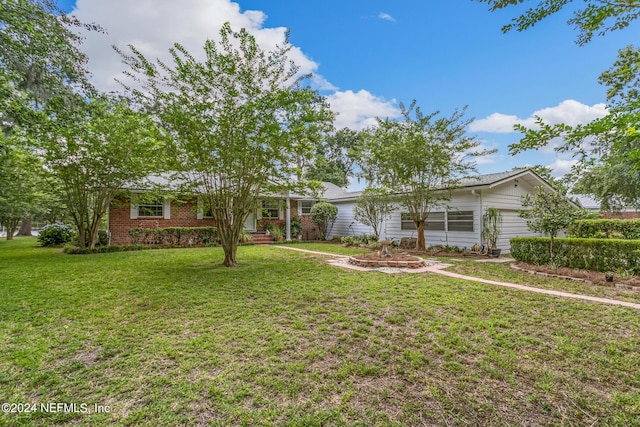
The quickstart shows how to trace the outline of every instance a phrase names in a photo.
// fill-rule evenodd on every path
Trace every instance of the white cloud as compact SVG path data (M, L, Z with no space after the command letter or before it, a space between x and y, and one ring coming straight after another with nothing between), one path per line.
M575 159L562 159L558 158L552 163L546 166L552 169L552 176L557 177L561 177L570 172L573 166L579 162Z
M340 129L346 127L356 130L361 130L373 125L376 123L375 117L386 118L395 118L400 116L400 111L395 105L395 100L388 101L380 97L376 97L364 89L356 92L350 90L337 92L327 97L332 110L336 113L335 128Z
M397 22L395 18L389 14L384 12L380 12L378 16L378 18L384 20L392 22Z
M168 50L177 41L197 58L201 60L203 43L207 38L218 39L220 26L229 21L233 30L245 28L252 34L263 49L271 50L278 44L282 44L286 31L285 27L265 28L266 15L260 11L241 11L239 4L228 0L139 0L135 1L125 0L98 1L92 0L77 0L76 8L72 13L84 22L96 22L107 30L107 34L93 33L87 34L83 48L89 56L89 68L93 74L93 82L101 90L119 90L120 86L113 78L122 78L122 71L126 69L118 54L114 52L111 46L115 45L126 52L129 44L133 45L150 59L169 60ZM321 76L316 74L319 65L305 55L299 47L294 46L290 53L290 57L300 68L300 73L314 73L314 83L318 89L335 90L334 86Z
M574 100L565 100L556 106L541 109L536 111L529 117L524 119L520 118L515 115L508 115L500 113L494 113L483 119L474 121L470 126L470 130L476 132L507 133L514 132L513 127L516 124L521 124L528 128L535 128L535 116L540 117L547 123L552 124L563 123L573 126L580 124L585 124L595 119L603 117L609 113L605 104L601 103L590 106L586 105Z

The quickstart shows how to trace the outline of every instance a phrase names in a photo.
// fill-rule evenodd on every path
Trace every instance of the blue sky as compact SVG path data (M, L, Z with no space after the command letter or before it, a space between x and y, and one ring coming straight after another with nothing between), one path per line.
M152 0L131 2L127 0L60 2L62 7L75 13L81 20L98 22L107 29L108 35L89 35L86 42L97 84L107 89L116 87L111 83L122 67L109 45L131 43L153 55L161 56L175 40L197 50L206 37L216 37L220 24L229 20L234 28L247 25L265 47L277 42L287 28L291 30L290 42L300 50L295 60L300 60L303 69L319 76L318 87L340 114L338 124L360 129L373 121L373 117L398 114L398 102L410 103L414 98L425 112L439 110L449 115L454 109L468 105L468 115L477 119L471 130L488 148L497 148L499 153L479 163L479 172L490 173L527 165L540 164L552 166L558 175L566 172L571 163L570 155L558 155L550 150L524 153L514 157L508 155L507 145L519 139L519 134L510 131L514 122L531 123L533 114L538 113L550 121L584 122L605 114L605 88L597 83L597 76L614 62L617 50L635 41L638 26L597 38L582 48L575 44L576 32L566 24L569 13L552 17L523 33L502 33L500 28L516 15L517 9L490 13L486 5L468 0L427 1L347 0L299 1L231 0ZM538 3L525 1L525 7Z

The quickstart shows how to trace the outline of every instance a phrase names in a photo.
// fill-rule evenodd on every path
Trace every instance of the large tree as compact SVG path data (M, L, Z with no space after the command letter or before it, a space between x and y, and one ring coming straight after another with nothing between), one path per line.
M559 139L564 140L557 151L572 152L578 156L579 161L573 172L574 179L580 179L583 185L578 185L577 191L594 195L604 207L611 206L614 200L634 205L640 204L640 194L630 183L640 181L640 135L637 130L640 119L640 105L638 98L640 87L640 50L632 46L628 46L618 51L618 58L611 68L600 75L599 82L608 87L609 115L585 125L571 126L564 124L551 125L538 118L535 130L520 125L515 128L524 134L522 140L510 147L510 153L515 154L525 150L543 147ZM568 8L574 13L567 23L579 31L577 43L584 46L596 35L603 35L612 31L624 29L640 16L640 3L634 0L584 0L585 7L579 7L570 0L541 0L536 7L529 8L502 29L506 32L511 30L524 31L548 17ZM523 0L477 0L490 5L491 11L518 5ZM629 179L623 180L617 179L620 173L628 174ZM589 182L602 184L590 189Z
M174 161L171 167L196 191L203 193L204 207L212 212L224 252L224 266L235 266L237 247L245 220L257 207L258 200L266 195L278 194L303 187L302 168L312 157L319 137L331 127L333 116L322 97L308 86L303 86L303 76L298 76L298 68L288 59L291 46L288 41L271 51L261 49L253 36L245 30L233 31L228 23L220 30L220 41L207 40L204 46L204 61L199 61L177 43L171 50L172 63L151 62L131 45L131 54L122 54L125 62L131 68L130 75L142 88L130 89L155 115L170 137L170 156Z
M0 210L0 221L7 229L7 241L12 239L21 220L32 218L36 215L44 213L46 205L46 195L42 190L44 186L44 177L47 173L43 168L40 159L30 150L7 144L7 139L0 137L0 141L4 143L0 160Z
M472 119L464 119L465 108L461 111L456 110L451 116L439 116L440 112L424 115L414 100L408 108L400 104L403 120L397 121L378 119L376 125L368 130L361 148L359 162L362 170L368 173L367 179L398 192L398 201L408 212L415 225L418 237L416 248L425 250L424 228L431 210L449 200L452 191L456 188L463 177L476 170L471 158L488 153L487 151L477 151L480 145L478 140L466 134L466 130Z
M0 2L0 115L5 132L17 124L30 125L35 118L33 111L41 108L49 99L64 97L78 89L85 90L91 88L88 82L87 57L79 48L82 38L76 31L82 28L92 30L101 30L96 24L83 24L73 17L64 14L52 0L13 0Z
M349 184L349 180L353 173L353 167L354 163L353 150L361 143L361 137L359 133L348 128L343 128L332 134L318 144L316 155L311 164L306 171L306 178L314 180L330 182L340 187L346 188Z
M145 114L132 110L126 102L101 97L92 99L77 99L73 108L63 108L51 101L43 114L47 117L39 127L39 147L44 157L47 168L53 172L61 183L68 211L78 231L80 246L94 248L100 224L117 192L127 185L134 185L143 181L150 173L155 172L164 155L160 135L151 119ZM50 108L56 114L47 114Z

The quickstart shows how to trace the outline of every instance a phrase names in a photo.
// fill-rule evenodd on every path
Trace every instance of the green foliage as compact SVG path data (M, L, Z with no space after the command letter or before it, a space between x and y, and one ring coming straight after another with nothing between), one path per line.
M555 238L553 257L550 251L550 238L512 238L511 243L511 255L518 261L534 264L548 264L552 262L557 266L584 269L603 272L621 269L632 271L636 273L640 273L640 240L598 239Z
M214 245L218 242L217 231L217 227L168 227L164 228L151 229L143 228L132 228L127 231L134 246L141 244L168 245L173 246L209 246Z
M301 234L303 228L301 216L292 216L290 220L290 231L292 236L296 237Z
M640 16L640 4L634 1L619 1L585 0L586 7L574 10L573 15L566 23L579 30L577 42L580 46L590 42L594 35L603 35L609 32L626 28L629 24ZM527 30L546 18L560 12L572 2L571 0L541 0L536 7L529 8L525 13L513 19L513 23L503 26L503 33L513 30L522 31ZM521 4L524 0L476 0L490 5L490 10L493 11Z
M116 194L123 187L138 184L152 172L156 170L163 157L160 135L151 118L142 113L133 111L126 102L116 101L103 97L79 101L74 108L67 108L60 102L52 102L46 107L52 116L41 125L39 143L48 169L52 171L63 184L66 203L79 235L80 245L87 241L91 248L96 241L100 224Z
M353 151L361 142L362 138L359 132L346 128L344 128L329 136L318 145L315 158L305 173L307 179L326 182L330 182L340 187L346 187L349 183L349 178L353 172L353 166L355 159L353 155Z
M607 96L610 103L608 115L585 125L570 126L563 123L549 124L537 117L535 129L528 129L522 125L515 125L515 129L523 133L522 139L509 147L512 155L528 149L538 149L558 140L564 141L557 151L575 153L579 161L573 168L573 182L580 180L576 194L591 194L606 208L615 208L621 204L640 205L640 136L636 130L640 117L640 104L637 97L640 84L640 50L630 45L618 52L618 58L613 67L601 74L598 82L608 86ZM582 45L590 41L595 34L603 35L611 31L623 29L640 16L640 4L636 1L621 1L585 0L586 7L574 10L573 16L567 23L579 30L578 44ZM540 0L538 6L529 9L511 24L503 27L503 32L513 29L523 31L574 3L569 0ZM477 0L489 4L492 11L520 4L523 0Z
M129 88L129 92L152 111L168 135L171 167L193 189L206 189L205 202L218 226L219 237L225 252L224 266L236 266L236 251L245 218L258 206L258 196L266 194L279 194L289 191L307 193L312 184L302 179L303 168L314 156L318 142L332 126L333 115L323 97L303 83L306 76L299 76L297 66L288 60L292 47L287 40L273 51L262 51L252 34L243 29L235 33L227 22L220 30L220 41L206 40L204 47L204 61L199 61L182 46L176 43L170 51L173 61L155 64L131 45L131 55L122 54L124 62L131 68L129 75L143 85L141 90Z
M532 200L529 194L522 196L522 204L525 209L520 211L520 217L527 219L527 226L532 231L549 234L550 252L552 259L554 252L554 240L560 231L566 229L573 221L587 217L587 212L577 208L561 193L554 191L547 191L543 186L536 187L536 194Z
M378 244L378 236L372 235L363 234L356 236L344 236L340 238L341 244L348 246L371 247L376 247L381 245Z
M567 236L577 238L603 238L607 239L612 238L631 240L640 240L640 219L587 219L574 221L567 230Z
M376 239L379 237L382 225L385 220L389 218L394 210L392 193L387 188L381 188L367 187L356 199L356 203L354 209L354 219L359 222L372 228Z
M272 223L268 223L270 224L267 224L267 230L269 231L273 238L277 240L282 239L285 235L285 230L281 227L276 224Z
M7 239L11 240L21 220L33 217L46 211L47 199L46 195L43 191L44 183L44 176L49 175L43 167L42 162L31 150L9 144L17 136L12 134L12 138L3 138L0 132L0 223L4 224L7 229Z
M439 117L439 112L424 115L414 100L408 108L400 104L403 120L399 121L377 119L377 126L368 129L364 137L364 142L358 149L358 162L368 181L394 190L398 195L398 201L406 208L418 231L417 249L425 249L424 232L424 225L431 210L450 198L451 192L463 177L476 169L470 158L490 153L490 151L475 152L480 146L480 142L474 137L466 135L466 129L472 120L463 119L466 108L461 111L456 110L450 117Z
M38 118L33 114L51 99L64 97L78 88L89 88L86 65L88 58L79 47L82 41L82 36L76 33L75 29L95 30L102 31L96 24L85 25L73 17L64 14L52 0L13 0L2 2L0 8L0 111L2 111L2 128L6 131L17 125L29 125Z
M328 202L317 202L311 209L310 215L312 222L318 226L320 239L327 239L331 232L338 213L338 207Z
M496 249L497 239L499 238L501 231L502 219L502 215L500 211L496 208L486 208L483 215L482 224L482 234L490 249Z
M243 228L240 234L239 239L239 243L251 243L253 239L252 235L247 230Z
M53 224L45 225L39 232L37 240L43 246L50 246L61 245L70 242L73 238L75 234L75 231L73 227L62 223L55 223Z
M103 253L125 252L145 250L154 248L153 246L145 245L119 245L101 246L93 248L85 247L81 247L66 245L63 250L64 254L77 255L85 255Z

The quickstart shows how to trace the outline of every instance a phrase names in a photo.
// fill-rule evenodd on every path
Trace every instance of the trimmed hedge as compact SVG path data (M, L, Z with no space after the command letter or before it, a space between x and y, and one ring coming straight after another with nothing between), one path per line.
M214 245L218 242L217 227L168 227L155 229L139 228L132 228L127 231L132 240L132 245L145 244L160 245L181 246L185 245L192 246L203 246Z
M93 249L87 248L89 247L81 248L76 246L68 245L64 247L63 251L65 254L78 255L119 252L132 251L145 250L150 249L154 249L154 246L144 245L119 245L103 246L99 246Z
M555 238L554 243L554 257L553 264L559 267L566 267L584 269L603 272L621 269L640 273L640 240L600 239ZM533 264L547 264L551 262L549 249L550 239L545 237L534 237L530 238L511 238L511 255L518 261Z
M567 236L574 238L595 238L636 240L640 239L640 217L633 219L605 219L577 220L571 225L567 231Z

